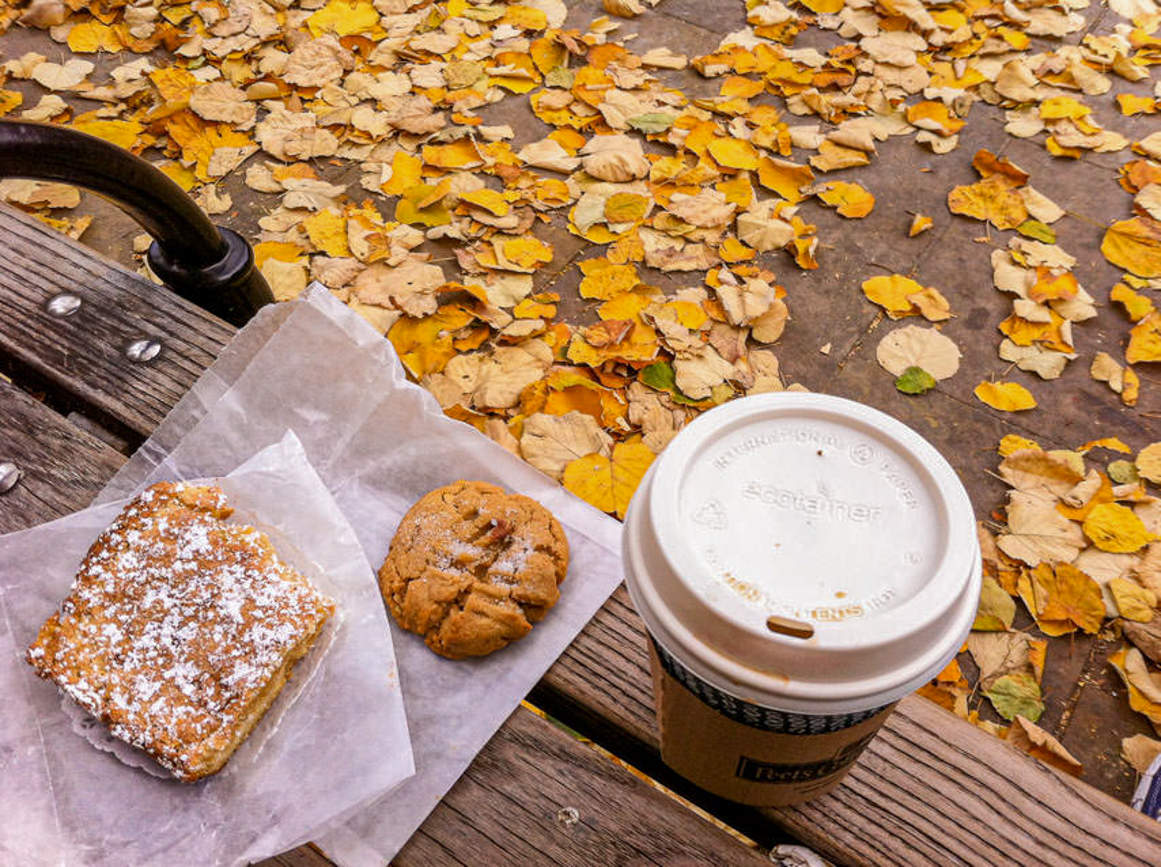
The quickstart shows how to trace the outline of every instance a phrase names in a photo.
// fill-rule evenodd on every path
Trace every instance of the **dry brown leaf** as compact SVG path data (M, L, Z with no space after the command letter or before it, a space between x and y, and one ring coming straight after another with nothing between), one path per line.
M901 376L909 367L918 367L926 372L937 381L949 378L958 371L961 353L954 341L934 329L908 325L892 331L881 340L876 350L876 357L880 365L895 376Z
M514 346L499 346L482 362L479 376L472 396L474 407L481 409L504 409L517 405L522 390L542 377L552 363L552 350L541 340L533 339Z
M583 170L590 175L599 179L612 182L625 182L645 177L649 172L650 164L645 158L639 139L622 134L594 136L581 150Z
M794 239L794 229L792 224L767 213L746 211L740 214L736 223L739 240L761 253L785 247Z
M63 208L74 208L80 203L80 191L75 187L61 183L26 179L8 178L0 181L0 199L8 202L32 207Z
M1147 658L1156 664L1161 664L1161 614L1155 614L1149 622L1137 622L1127 621L1122 625L1123 633Z
M1056 509L1054 500L1035 494L1017 490L1009 493L1008 518L1008 532L997 539L997 545L1004 554L1034 567L1042 562L1072 562L1086 543L1080 526L1066 518Z
M691 225L701 227L719 227L729 222L737 207L734 203L728 202L720 191L710 189L704 189L694 196L678 193L671 197L667 210Z
M1067 362L1076 355L1047 349L1039 345L1019 346L1006 337L1001 343L999 350L999 357L1006 361L1014 362L1019 369L1035 373L1043 379L1050 380L1058 378L1062 374Z
M1118 363L1106 352L1101 351L1096 353L1090 367L1090 376L1097 381L1107 383L1111 390L1118 394L1122 392L1124 385L1124 368Z
M704 346L697 350L680 353L674 359L673 366L676 376L676 384L681 393L695 401L710 397L712 389L734 375L734 367L728 362L711 346Z
M47 61L38 64L32 71L31 78L44 87L51 91L64 91L77 89L93 70L94 66L91 62L74 58L67 60L63 65Z
M1074 776L1080 776L1084 767L1056 738L1033 723L1022 717L1018 717L1008 731L1007 740L1012 746L1057 769Z
M973 632L968 635L967 648L979 670L979 687L985 692L990 689L995 680L1005 675L1023 672L1035 676L1030 653L1029 637L1023 632Z
M765 313L753 320L750 324L750 336L759 343L767 344L775 342L781 337L786 324L789 319L789 312L784 300L776 298Z
M1046 224L1051 224L1065 216L1066 212L1050 199L1031 186L1027 185L1019 188L1018 191L1030 216L1034 219Z
M284 301L291 300L300 294L306 289L308 273L306 263L299 261L287 262L272 258L268 258L259 269L269 284L276 301Z
M1155 442L1142 449L1136 456L1135 463L1137 470L1141 477L1156 484L1161 484L1161 442Z
M628 18L634 18L641 14L645 11L639 0L603 0L603 10L617 17Z
M1121 756L1139 775L1147 772L1155 759L1161 754L1161 741L1142 734L1138 734L1130 737L1121 738Z
M608 456L611 452L613 441L592 416L578 411L572 411L560 416L536 413L524 420L523 434L519 442L521 454L531 465L558 480L562 478L565 467L574 460L594 453Z
M665 47L660 47L648 51L641 55L641 61L644 66L650 67L672 69L684 69L689 62L685 55L677 54Z
M1033 494L1040 498L1052 499L1066 495L1075 485L1083 480L1086 475L1065 456L1045 452L1037 448L1019 450L1008 455L1000 464L999 471L1002 478L1016 490Z
M1128 682L1142 694L1148 701L1156 705L1161 704L1161 674L1151 671L1146 663L1142 654L1135 648L1130 648L1126 651L1123 661L1123 670Z
M208 120L229 123L237 129L249 129L256 119L256 105L248 101L245 92L223 81L216 81L199 86L192 91L189 98L190 109L200 116Z
M737 326L748 325L768 311L776 299L776 289L768 283L759 279L752 279L740 284L724 282L715 290L722 305L729 323Z
M375 263L359 274L354 283L355 295L363 303L396 308L413 317L427 316L436 312L438 305L436 292L445 282L444 274L438 266L412 260L396 267Z
M1157 221L1161 221L1161 183L1151 183L1142 188L1134 199L1134 208Z
M304 41L292 50L281 77L288 83L303 87L318 87L338 81L348 66L353 64L353 56L343 48L334 36L326 35L319 38Z
M567 173L573 171L580 165L581 161L579 157L570 154L555 140L546 138L529 144L520 149L517 155L525 164L558 172Z

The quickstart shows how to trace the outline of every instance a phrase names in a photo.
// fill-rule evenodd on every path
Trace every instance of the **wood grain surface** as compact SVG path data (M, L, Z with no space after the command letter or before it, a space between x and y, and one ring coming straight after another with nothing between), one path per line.
M0 461L13 461L22 474L20 482L0 499L0 533L11 532L86 507L95 493L125 460L123 456L90 434L71 424L55 412L9 383L0 381Z
M0 269L0 354L11 376L33 375L46 390L59 392L63 403L69 398L78 399L141 436L146 436L214 359L234 329L196 307L76 245L52 229L5 206L0 206L0 236L4 237ZM125 353L130 344L145 338L161 342L161 354L146 364L131 362ZM46 301L65 291L81 298L81 308L67 317L52 316L45 308Z
M730 838L724 842L725 833L682 808L684 828L674 826L676 802L590 749L577 750L577 741L557 727L538 725L544 721L523 707L517 710L443 800L441 822L427 822L393 862L401 867L441 864L545 864L582 866L602 864L713 865L769 864L768 858Z
M783 828L842 864L1161 864L1161 834L1158 825L1104 794L1011 751L1010 747L924 700L909 697L900 706L839 790L799 808L764 811L735 810L733 818L773 839ZM523 861L542 851L545 862L584 863L704 863L716 845L731 859L749 859L751 851L628 774L596 761L596 754L526 711L517 711L400 857L400 863L486 862L481 852ZM0 209L0 233L20 236L21 255L0 259L0 349L37 376L141 435L146 435L228 339L230 329L182 301L87 253L48 246L49 235L28 219ZM660 767L642 625L619 589L548 673L532 696L560 718L647 770ZM0 392L0 437L31 455L55 453L54 441L71 450L65 461L89 462L83 469L51 470L31 481L26 501L0 497L0 523L9 529L43 520L78 506L122 460L118 453L86 434L62 432L68 425L44 406L7 390ZM146 332L166 347L157 365L132 365L111 349L118 341ZM61 321L42 312L46 298L66 289L85 294L86 302L75 316ZM554 819L560 806L576 806L583 818L567 838ZM46 452L27 443L30 412L37 426L47 425ZM277 860L287 866L317 864L318 854L304 848ZM58 496L45 493L56 473L67 479ZM20 276L25 269L36 272L35 281Z

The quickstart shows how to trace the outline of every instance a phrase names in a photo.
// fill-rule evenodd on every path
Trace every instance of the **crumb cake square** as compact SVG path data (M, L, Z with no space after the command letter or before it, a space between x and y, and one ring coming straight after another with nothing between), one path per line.
M66 599L41 628L26 657L34 668L109 727L111 734L147 752L182 781L193 781L217 772L258 722L286 682L294 663L306 654L334 609L334 603L314 589L303 576L279 560L267 537L253 528L223 521L233 512L220 488L179 483L159 483L132 500L89 550Z

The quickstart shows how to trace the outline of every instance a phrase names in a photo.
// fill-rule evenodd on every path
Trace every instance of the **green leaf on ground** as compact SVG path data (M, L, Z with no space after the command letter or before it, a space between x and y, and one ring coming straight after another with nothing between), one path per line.
M651 112L628 118L627 121L632 128L645 133L659 133L668 130L674 122L675 118L672 114L660 112Z
M1031 674L1020 672L998 678L985 694L1000 715L1007 720L1014 720L1017 715L1022 716L1034 722L1038 720L1044 711L1040 687Z
M1030 219L1017 226L1016 230L1021 234L1025 236L1044 243L1052 244L1056 243L1056 235L1054 229L1042 222L1034 219Z
M662 391L667 392L676 403L690 405L703 405L705 401L698 401L688 398L677 388L675 370L668 361L659 361L651 364L641 370L638 376L639 381L652 388Z
M1011 627L1016 611L1015 600L990 576L984 576L978 610L972 629L979 631L1006 631Z
M910 366L895 381L895 388L902 393L912 395L923 394L935 387L936 381L929 373L917 366Z

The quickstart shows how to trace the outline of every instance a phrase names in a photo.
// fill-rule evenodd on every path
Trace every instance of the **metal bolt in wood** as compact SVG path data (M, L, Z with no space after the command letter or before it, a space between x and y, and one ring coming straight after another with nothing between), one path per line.
M157 340L144 339L140 339L130 343L126 350L126 355L130 360L140 363L146 363L151 361L157 357L161 350L161 345Z
M54 296L48 300L45 306L48 313L54 316L63 318L71 315L77 311L82 305L82 299L75 295L70 293L61 293Z
M22 472L14 463L5 461L0 464L0 494L6 494L18 484L22 477Z

